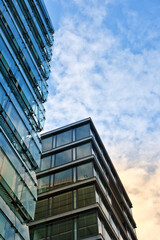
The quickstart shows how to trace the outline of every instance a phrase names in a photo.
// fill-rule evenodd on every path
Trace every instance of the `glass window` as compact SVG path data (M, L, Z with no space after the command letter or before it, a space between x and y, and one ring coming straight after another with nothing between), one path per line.
M49 175L44 177L43 177L39 179L38 180L38 193L42 193L48 191L49 189L49 182L50 176Z
M63 145L67 144L68 143L72 142L72 130L70 130L65 132L64 132L57 135L57 141L56 145L57 147Z
M52 149L52 137L47 137L49 138L42 139L42 152L47 151Z
M51 156L48 156L41 159L41 165L40 170L42 171L47 169L50 168L51 164Z
M86 187L78 189L78 206L79 208L82 207L95 203L95 193L94 186L89 186L87 187Z
M78 159L91 155L91 143L89 143L81 145L76 148L77 152L77 159Z
M87 137L90 136L90 125L88 124L81 126L77 128L76 129L76 140L82 139Z
M72 240L73 238L73 226L72 219L67 220L63 221L53 224L52 227L51 225L52 231L51 239L54 240Z
M72 192L66 192L68 193L61 194L57 196L53 197L53 214L55 215L61 213L66 212L70 210L72 210Z
M81 239L96 235L98 233L97 218L96 213L88 213L86 214L87 213L83 214L79 217L79 230L78 228L79 235L79 239Z
M48 215L48 199L43 199L45 200L41 200L37 202L36 207L35 216L35 220L47 217Z
M70 149L65 151L64 151L56 154L55 166L58 166L66 163L72 161L72 150Z
M61 185L67 185L67 184L72 182L72 169L67 169L69 170L65 170L55 174L55 178L54 185L55 187Z
M92 163L86 163L88 164L81 165L77 167L77 171L78 177L77 175L78 180L83 180L89 178L93 176L93 167Z
M46 226L42 225L38 225L37 227L31 229L30 232L30 239L33 240L43 240L47 238L45 238L46 236Z

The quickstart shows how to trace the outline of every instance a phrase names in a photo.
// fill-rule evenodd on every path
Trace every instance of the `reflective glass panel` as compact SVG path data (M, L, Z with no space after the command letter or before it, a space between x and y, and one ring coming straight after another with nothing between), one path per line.
M91 156L91 143L89 143L81 145L76 148L77 152L77 159L78 159L89 156L90 154Z
M39 179L38 180L38 193L42 193L48 191L49 189L49 176L44 176L46 177L43 177Z
M57 147L68 143L72 142L72 130L70 130L65 132L64 132L57 135L57 140L56 145Z
M41 163L40 170L42 171L47 169L51 167L51 156L46 156L48 157L45 157L41 159Z
M72 169L67 169L69 170L65 170L55 174L55 177L54 186L64 185L68 185L67 184L72 182Z
M93 176L93 167L92 163L86 163L88 164L81 165L77 167L78 180L83 180L89 178Z
M52 149L52 137L47 137L49 138L42 139L42 152L47 151Z
M88 124L81 126L77 128L76 129L76 140L82 139L87 137L90 136L90 125Z
M72 161L72 150L70 149L65 151L64 151L56 154L55 159L55 166L58 166L66 163Z

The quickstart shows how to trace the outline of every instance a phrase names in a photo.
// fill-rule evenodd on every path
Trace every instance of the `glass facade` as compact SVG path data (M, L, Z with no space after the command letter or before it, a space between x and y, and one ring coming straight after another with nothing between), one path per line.
M0 239L10 240L29 239L29 232L25 222L33 221L37 197L37 183L35 169L40 165L41 147L41 142L39 132L43 129L45 117L45 110L43 104L47 99L48 90L47 80L50 72L49 67L49 63L52 53L53 35L54 31L48 13L42 0L21 0L0 0L0 70L0 162ZM46 164L41 163L41 168L45 169L50 166Z
M130 211L131 203L106 151L90 118L79 122L42 135L42 142L43 148L42 157L40 163L40 167L37 172L38 186L38 201L36 207L35 221L30 224L30 235L32 240L41 239L69 239L78 240L82 239L89 240L95 239L108 240L137 240L134 229L136 225Z

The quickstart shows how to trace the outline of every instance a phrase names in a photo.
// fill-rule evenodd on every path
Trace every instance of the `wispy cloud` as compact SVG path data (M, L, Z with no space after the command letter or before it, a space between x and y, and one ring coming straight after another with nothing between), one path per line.
M157 209L160 195L159 188L160 177L159 176L160 152L159 148L160 136L160 90L159 77L160 55L159 48L156 42L159 35L157 27L146 32L148 37L150 35L153 42L147 47L149 37L143 40L144 35L141 28L146 29L151 23L151 19L138 22L139 16L135 10L127 10L127 6L121 5L123 16L126 22L117 16L116 20L119 24L116 31L112 30L109 23L111 16L109 16L109 10L115 6L116 2L102 1L99 8L98 1L90 1L76 0L72 2L76 11L68 12L61 20L60 26L58 30L55 34L55 42L51 78L49 81L49 97L46 107L46 114L47 118L45 130L51 129L91 116L105 144L109 154L121 176L123 181L127 188L133 202L135 217L138 227L138 235L140 240L157 240L160 232L160 214ZM139 37L134 34L142 34ZM125 45L128 40L130 44Z

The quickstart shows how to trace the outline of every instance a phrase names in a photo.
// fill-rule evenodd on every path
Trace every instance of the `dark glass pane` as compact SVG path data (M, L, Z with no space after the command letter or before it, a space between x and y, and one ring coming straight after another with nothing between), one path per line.
M61 185L67 185L67 184L72 182L72 169L67 169L69 170L65 170L55 174L55 180L54 185L55 187Z
M78 189L78 206L79 208L82 207L95 203L95 193L94 186L89 186L87 187Z
M63 221L62 221L58 223L53 224L52 229L52 235L51 239L54 240L71 240L73 239L73 235L72 231L73 233L72 219L67 220Z
M81 165L77 167L78 180L83 180L89 178L93 176L93 167L92 163L86 163L88 164Z
M66 212L70 210L72 210L72 192L66 192L68 193L61 194L57 196L53 197L53 214L55 215L61 213Z
M47 151L52 149L52 137L47 138L43 139L42 140L42 152Z
M51 164L51 156L48 156L41 159L41 165L40 170L43 171L41 170L45 170L49 168L50 168Z
M30 240L44 240L45 239L46 231L46 226L42 225L38 225L38 227L32 228L30 231Z
M45 200L38 201L36 205L35 218L35 220L47 217L48 215L48 199L43 199Z
M88 144L81 145L76 148L77 150L77 159L85 157L91 155L91 144L90 143L86 143Z
M65 132L64 132L57 135L57 141L56 145L57 147L68 143L72 142L72 130L70 130Z
M49 189L49 176L44 176L46 177L43 177L39 179L38 180L38 193L42 193L48 191Z
M58 166L66 163L72 161L72 150L70 149L65 151L64 151L56 154L55 166Z
M76 140L82 139L87 137L90 136L90 125L88 124L81 126L77 128L76 129Z
M84 214L79 217L79 239L80 239L96 235L98 232L97 222L97 218L96 213L92 213L88 214L89 213L85 214Z

